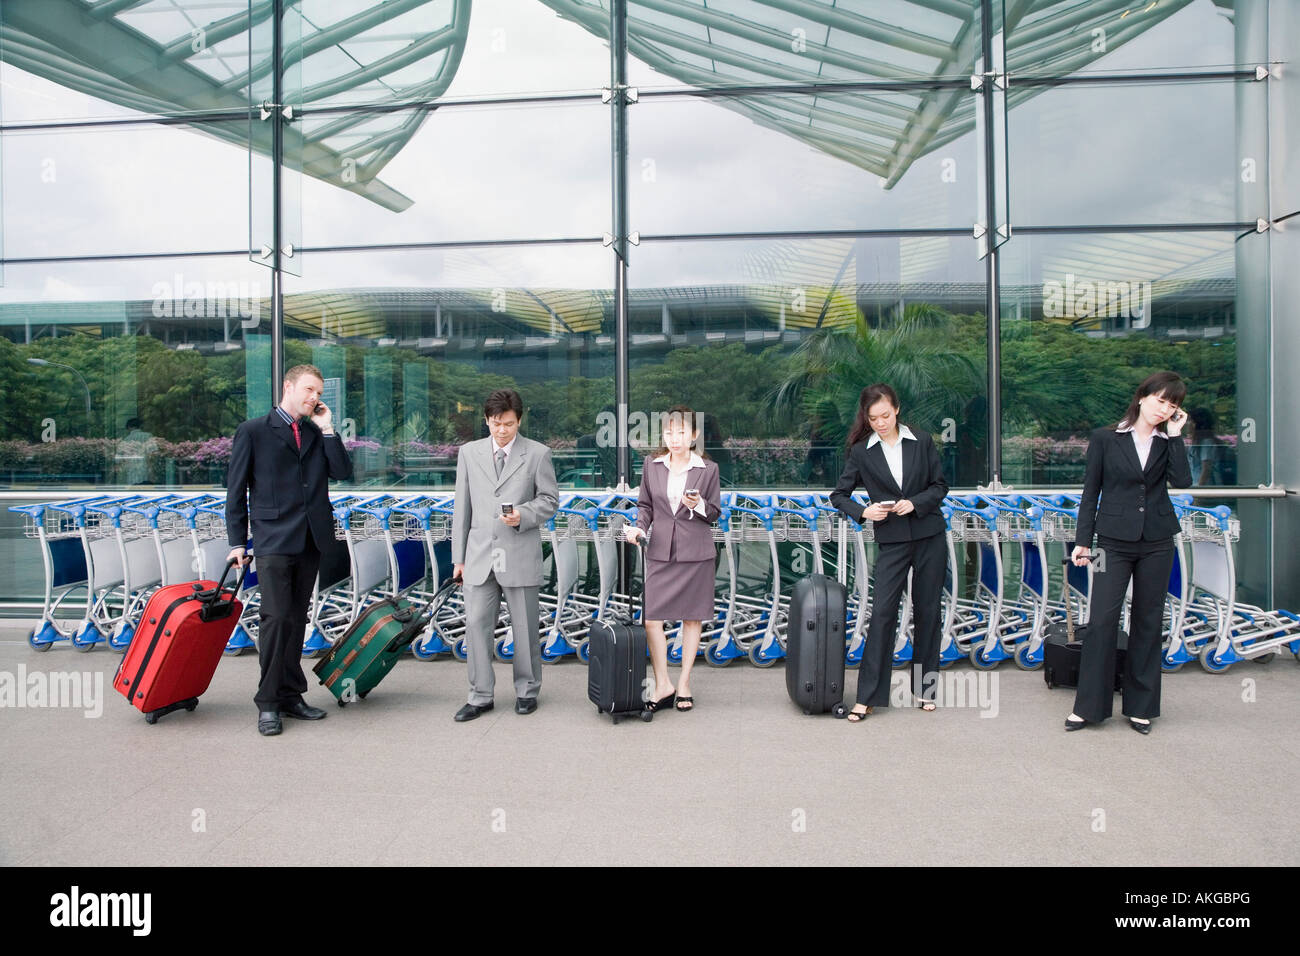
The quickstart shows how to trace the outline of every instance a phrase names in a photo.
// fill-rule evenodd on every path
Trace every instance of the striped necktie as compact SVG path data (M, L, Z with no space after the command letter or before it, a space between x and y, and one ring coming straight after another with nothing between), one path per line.
M291 421L291 425L295 438L296 445L300 451L301 448L301 438L299 430L299 426L297 420Z

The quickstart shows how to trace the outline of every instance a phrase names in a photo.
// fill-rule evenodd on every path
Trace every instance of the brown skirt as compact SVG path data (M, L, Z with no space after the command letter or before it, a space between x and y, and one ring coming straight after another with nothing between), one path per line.
M646 557L645 602L644 619L664 621L708 621L714 617L715 561L711 559L695 562L684 562L676 560L662 561Z

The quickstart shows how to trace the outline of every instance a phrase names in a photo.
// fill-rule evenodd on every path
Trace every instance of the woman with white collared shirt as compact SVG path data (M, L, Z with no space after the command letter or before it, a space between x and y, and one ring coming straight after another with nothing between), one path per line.
M938 451L930 435L921 430L914 432L898 421L899 401L895 390L881 382L862 389L857 414L848 439L849 449L844 470L830 498L831 504L860 524L871 519L878 556L872 571L872 611L859 671L856 704L847 716L850 723L861 722L878 707L888 707L892 670L892 655L898 623L899 604L911 573L913 618L912 695L924 711L934 711L939 668L940 614L944 576L947 569L946 523L939 508L948 490ZM864 488L872 501L866 509L851 498L855 488Z
M1159 717L1164 605L1174 557L1174 537L1182 530L1168 493L1168 486L1188 487L1193 479L1181 433L1188 416L1181 408L1187 386L1176 373L1165 371L1148 376L1139 386L1123 419L1114 428L1097 428L1090 438L1072 562L1081 567L1092 561L1095 531L1097 550L1106 556L1093 575L1090 593L1089 636L1083 643L1074 711L1066 718L1065 729L1072 732L1108 719L1112 714L1117 638L1122 607L1131 582L1132 590L1125 672L1122 676L1122 711L1135 731L1150 734L1152 718Z
M645 555L644 619L655 680L655 692L647 707L651 712L671 707L683 712L694 708L690 689L690 676L701 641L703 619L713 617L716 551L711 530L720 513L720 486L718 466L691 450L699 434L694 411L680 404L666 412L662 431L663 445L657 456L644 464L641 480L636 525L627 529L627 541L648 540ZM663 625L665 619L682 621L682 658L680 678L675 688L668 673L666 640Z

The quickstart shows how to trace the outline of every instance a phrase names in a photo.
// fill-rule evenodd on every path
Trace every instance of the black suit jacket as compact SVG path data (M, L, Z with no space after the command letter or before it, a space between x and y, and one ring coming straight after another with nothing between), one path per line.
M1190 467L1183 439L1153 437L1146 468L1141 468L1132 433L1118 433L1112 428L1099 428L1092 433L1088 449L1083 490L1080 503L1075 545L1092 548L1094 534L1129 542L1160 540L1178 534L1180 526L1166 487L1171 481L1175 487L1188 487L1191 483Z
M353 465L339 435L324 436L317 425L305 418L298 423L303 447L297 448L292 429L274 408L267 416L246 421L236 429L227 477L226 521L229 545L239 548L247 543L250 517L254 549L257 554L301 554L311 540L322 552L332 546L334 539L333 513L328 495L328 481L350 479Z
M903 489L898 487L889 468L880 442L867 448L868 438L856 443L850 448L843 473L829 499L837 509L861 524L864 508L850 497L856 488L862 487L873 501L908 499L916 509L909 515L890 515L885 520L873 522L874 537L877 542L893 543L927 538L946 531L946 523L940 511L940 505L948 491L938 450L929 434L912 428L915 440L903 439Z

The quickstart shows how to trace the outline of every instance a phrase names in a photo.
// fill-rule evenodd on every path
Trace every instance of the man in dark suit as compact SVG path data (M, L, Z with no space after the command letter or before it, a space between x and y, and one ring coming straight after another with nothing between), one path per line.
M227 479L226 523L231 551L227 559L247 564L251 559L245 550L251 520L261 598L258 646L262 674L255 699L259 709L258 731L265 736L280 734L282 715L310 721L326 717L326 711L307 705L302 696L308 687L301 659L310 601L323 549L334 547L334 526L327 481L351 478L351 458L333 427L332 412L319 398L325 385L319 368L301 364L286 371L280 404L264 417L247 420L236 429Z

